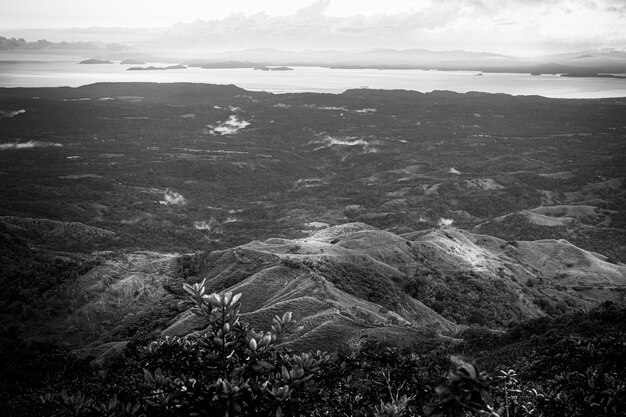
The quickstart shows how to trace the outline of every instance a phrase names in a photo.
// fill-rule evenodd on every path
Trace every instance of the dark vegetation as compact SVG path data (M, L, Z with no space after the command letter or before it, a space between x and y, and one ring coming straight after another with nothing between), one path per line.
M502 327L511 322L518 322L523 316L516 303L519 299L514 292L507 288L511 285L505 280L498 279L487 281L473 273L467 272L459 272L452 275L445 275L439 280L434 280L433 284L428 284L432 295L425 299L425 304L441 315L455 322L462 324L471 324L492 327Z
M365 265L352 264L348 265L343 265L329 262L323 263L324 262L311 265L311 269L331 282L339 289L357 297L363 299L376 303L388 309L395 310L403 300L404 296L397 286L392 282L392 277L388 277L372 268Z
M4 89L0 95L0 111L26 110L21 114L0 119L5 144L35 143L32 148L1 149L0 215L79 222L114 232L118 238L110 246L180 252L224 248L271 236L292 238L301 236L306 222L317 221L333 224L357 221L398 232L436 227L441 217L453 220L456 227L469 228L500 215L568 201L568 193L576 193L588 185L624 177L623 122L626 114L620 99L565 100L472 93L351 90L341 94L272 94L245 91L236 87L183 84L100 84L71 89ZM580 194L570 204L590 204L614 211L607 223L594 225L592 229L553 230L553 237L566 239L619 260L624 256L623 184ZM234 115L251 124L231 135L210 134L210 129ZM515 225L502 224L502 235L520 234ZM168 191L185 199L177 203L166 203L164 196ZM493 179L487 186L475 180ZM545 191L550 191L553 202L546 200Z
M0 222L0 266L0 285L3 289L0 301L0 314L6 320L7 316L17 316L23 319L34 317L47 318L57 315L67 307L61 289L65 283L72 282L101 262L103 258L99 256L86 256L79 254L63 252L57 253L40 251L32 249L24 239L7 229L5 225ZM32 302L38 300L37 304Z
M178 416L199 414L222 415L400 416L405 415L447 416L482 415L489 412L504 416L619 416L626 412L625 363L623 348L626 341L626 310L608 302L590 311L567 314L555 319L543 318L520 323L501 333L474 326L458 335L464 339L461 344L444 341L402 349L390 344L368 344L358 351L299 353L280 348L280 343L298 330L289 313L274 319L270 331L257 332L239 319L239 297L228 293L218 296L204 293L202 284L186 287L197 314L208 318L210 325L205 331L182 338L163 338L147 343L130 343L124 351L108 356L97 368L54 345L23 342L14 328L4 328L0 344L0 354L3 359L0 400L3 413L14 416L58 415L99 416Z

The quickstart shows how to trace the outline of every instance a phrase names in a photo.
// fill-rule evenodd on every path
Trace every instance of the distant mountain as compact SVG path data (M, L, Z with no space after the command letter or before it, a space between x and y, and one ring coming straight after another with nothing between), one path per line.
M132 67L126 69L129 71L153 71L166 70L187 69L187 67L183 65L170 65L172 66L158 67L153 66L143 67Z
M449 51L434 51L423 49L380 49L356 51L326 50L312 50L294 51L264 48L258 48L214 53L209 52L201 53L191 50L186 54L195 56L187 61L191 65L197 63L214 67L240 67L239 62L261 62L267 65L280 66L323 66L335 68L421 69L428 70L460 70L494 72L519 72L552 74L569 73L626 73L626 53L615 51L597 51L592 54L565 54L530 57L455 50Z
M8 38L0 36L0 50L8 51L9 50L28 50L32 51L53 50L98 50L107 49L110 51L128 49L124 45L115 43L105 44L101 42L90 42L78 41L68 42L64 41L58 42L54 42L43 39L35 41L27 41L23 38Z
M84 36L91 37L97 35L106 38L121 39L120 43L84 42L52 42L45 40L30 42L22 38L0 38L0 50L11 50L36 53L44 50L50 53L68 53L72 50L95 50L103 52L94 59L111 60L131 59L146 62L178 63L209 68L241 68L243 62L255 63L255 66L321 66L335 68L419 69L428 70L458 70L492 72L516 72L540 74L583 74L626 73L626 52L612 49L593 50L525 57L476 51L378 48L364 50L360 46L346 49L328 50L314 49L314 45L302 45L306 49L295 50L280 41L285 35L276 36L275 42L260 44L249 40L256 40L257 34L251 33L228 36L216 32L209 22L198 22L176 25L168 29L136 30L119 30L100 28L85 32ZM231 18L232 29L239 26L245 31L245 24ZM76 33L63 32L73 39ZM263 45L274 45L270 49Z
M108 60L94 59L89 59L81 61L80 60L79 64L89 64L93 65L104 64L112 64L113 62Z

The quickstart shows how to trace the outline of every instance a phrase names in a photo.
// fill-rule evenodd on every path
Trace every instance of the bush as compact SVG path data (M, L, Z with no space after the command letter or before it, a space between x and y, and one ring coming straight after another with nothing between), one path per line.
M206 293L203 283L183 286L196 313L207 320L207 327L203 332L183 337L165 337L140 347L132 346L122 355L110 357L99 371L88 371L86 364L45 346L27 346L15 342L9 331L0 344L4 358L24 357L24 362L4 361L1 399L9 405L0 409L6 415L95 416L186 416L190 415L241 416L406 416L425 415L429 417L464 416L550 417L563 416L618 416L626 414L625 363L623 348L626 342L626 309L607 302L589 312L580 312L555 318L543 317L513 326L506 333L473 326L460 334L465 343L451 344L436 339L401 350L390 342L365 342L359 352L344 351L329 355L325 353L294 353L279 346L298 330L289 312L274 318L269 331L257 332L241 321L239 295ZM494 377L482 372L473 364L457 356L447 359L452 352L474 353ZM44 403L31 403L46 385L65 389L58 393L43 395ZM6 400L19 391L19 398Z
M274 318L269 332L257 332L240 320L240 294L205 294L205 281L199 284L183 286L194 305L191 311L207 320L207 328L203 332L183 337L167 337L153 341L142 347L132 347L122 356L110 358L96 378L84 378L82 393L75 390L80 383L69 384L58 394L47 393L42 397L47 416L179 416L200 415L223 416L321 416L344 415L367 416L390 416L416 415L422 404L427 404L433 397L430 381L438 379L448 365L444 345L425 347L420 351L402 351L394 346L368 343L359 353L343 352L332 356L322 352L296 353L277 347L293 333L299 331L290 312ZM456 359L445 381L437 387L437 402L430 406L428 415L460 409L476 412L489 409L488 393L482 374L472 372L473 366ZM443 389L450 394L442 397Z
M103 402L79 392L71 395L65 391L56 395L48 394L44 401L60 415L90 416L95 415L243 415L296 415L303 400L312 396L322 366L328 362L329 356L321 352L296 354L274 348L296 327L290 312L274 317L270 332L257 332L239 320L240 294L205 294L204 283L183 286L196 306L191 311L209 320L209 326L202 334L183 337L168 337L152 342L136 351L136 360L127 362L133 371L120 386L109 384L116 392Z

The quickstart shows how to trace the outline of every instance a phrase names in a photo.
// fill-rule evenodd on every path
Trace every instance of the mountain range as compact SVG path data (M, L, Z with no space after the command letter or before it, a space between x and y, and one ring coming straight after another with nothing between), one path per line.
M90 54L92 59L105 60L135 60L144 62L171 63L195 66L217 66L224 69L228 63L249 62L253 67L272 66L319 66L335 68L354 68L454 70L493 72L512 72L542 74L568 74L578 76L591 76L626 73L626 52L614 49L595 49L530 56L517 56L513 53L495 53L459 50L397 49L385 48L367 49L357 48L319 49L303 47L299 49L255 46L249 42L234 44L229 48L224 47L228 42L214 42L207 38L206 30L199 28L207 26L206 22L196 22L196 24L174 26L168 30L164 29L127 30L98 28L62 32L54 35L54 39L68 39L72 41L50 41L43 39L28 42L24 38L0 37L0 49L12 54L74 54L83 61L86 54ZM44 32L32 31L22 31L19 36L42 36ZM77 38L81 34L89 41ZM213 45L220 45L220 49L214 49Z

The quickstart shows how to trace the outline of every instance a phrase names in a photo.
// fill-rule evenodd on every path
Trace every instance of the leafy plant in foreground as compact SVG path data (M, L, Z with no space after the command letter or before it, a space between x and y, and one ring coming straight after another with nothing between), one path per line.
M73 394L47 395L43 400L57 409L57 415L100 416L186 416L190 415L245 416L265 416L298 415L300 404L317 390L321 367L329 360L329 356L321 352L294 354L274 347L296 328L290 312L275 317L269 332L256 332L240 320L240 294L206 294L204 283L184 286L195 306L192 312L207 319L209 325L202 333L183 337L168 337L150 343L138 351L138 362L142 368L143 378L130 378L127 385L118 387L120 392L104 401L97 401L80 393Z
M191 311L206 320L205 330L182 337L165 337L129 351L116 364L113 360L104 371L108 376L102 379L102 387L86 386L84 392L63 391L59 394L45 394L43 400L49 415L60 416L246 416L353 416L394 417L419 415L422 405L428 403L433 390L430 382L442 375L449 362L443 351L422 348L423 353L400 351L397 347L367 344L357 353L330 355L323 353L297 353L278 347L291 333L299 331L290 312L274 317L269 331L257 332L240 319L240 293L206 294L205 282L183 286L194 306ZM493 410L486 375L478 371L475 366L454 357L445 382L434 388L438 401L422 408L428 417L488 415L498 416Z

